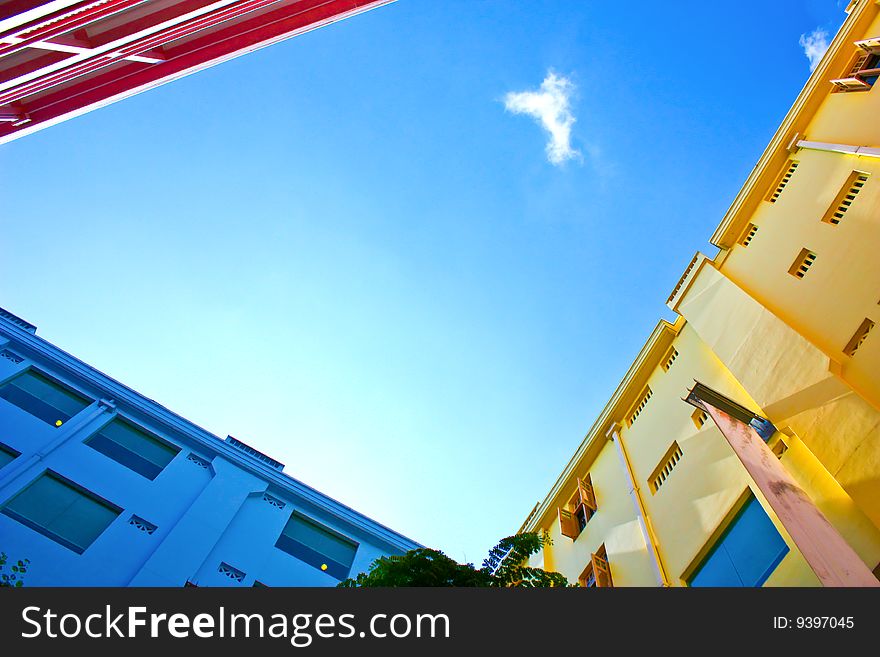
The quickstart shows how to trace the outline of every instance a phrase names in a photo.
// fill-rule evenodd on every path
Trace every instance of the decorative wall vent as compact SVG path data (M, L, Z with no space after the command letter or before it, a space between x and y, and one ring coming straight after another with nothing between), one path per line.
M788 273L802 280L818 256L804 247L799 253L795 260L789 269Z
M874 327L874 322L866 317L848 343L844 350L846 355L851 357L855 355L858 350L865 341L868 335Z
M677 295L696 266L700 258L701 254L697 252L680 278L672 292L667 299L667 304L670 304Z
M749 223L744 232L738 243L744 247L748 246L756 234L759 227L754 224Z
M8 360L16 364L20 364L24 359L23 357L19 356L8 350L4 349L5 350L0 351L0 357Z
M674 347L670 347L670 349L667 353L661 366L664 371L668 371L671 367L677 357L678 353Z
M841 191L837 196L823 219L824 222L835 225L839 224L850 207L864 186L868 179L868 174L857 171L853 171L848 178Z
M262 499L269 504L279 509L283 509L286 505L283 501L265 492Z
M225 562L221 562L218 568L218 572L232 580L238 582L243 582L246 576L246 574L242 571L233 567Z
M31 334L35 334L37 329L35 325L29 323L5 309L0 308L0 316L10 322L18 326Z
M632 426L640 414L647 404L652 395L651 388L646 386L645 390L643 392L637 405L635 406L628 419L628 425Z
M197 466L201 468L208 469L210 462L192 453L187 456L187 461L191 462Z
M776 183L772 188L765 200L774 203L776 202L791 179L800 162L793 160L789 160L786 164Z
M136 515L132 515L129 521L129 525L134 527L144 533L152 535L158 527L154 524Z
M691 417L697 429L701 429L708 419L708 414L701 409L696 409Z
M279 471L283 470L284 465L259 451L242 442L230 435L226 438L225 442L231 445L252 458L274 469Z
M652 474L649 482L652 494L656 493L665 482L678 462L681 458L683 454L676 441L673 443L661 463Z

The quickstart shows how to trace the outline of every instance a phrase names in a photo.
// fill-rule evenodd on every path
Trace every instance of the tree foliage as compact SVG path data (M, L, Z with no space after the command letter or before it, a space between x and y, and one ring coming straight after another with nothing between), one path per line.
M0 552L0 587L22 587L24 584L23 579L23 575L27 572L30 559L19 560L8 568L10 572L6 572L8 560L6 553Z
M568 587L568 582L563 575L528 566L527 559L551 543L548 533L520 533L503 539L491 550L479 570L472 564L460 564L439 550L424 548L412 550L402 555L381 557L373 562L367 572L341 582L339 587Z

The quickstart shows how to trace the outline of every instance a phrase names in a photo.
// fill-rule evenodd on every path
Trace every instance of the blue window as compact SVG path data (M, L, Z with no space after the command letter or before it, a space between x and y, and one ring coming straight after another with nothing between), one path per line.
M358 544L332 530L294 512L276 543L276 547L340 580L348 577Z
M20 455L20 453L4 444L0 443L0 468L4 467L7 464L12 461Z
M177 454L180 450L148 434L125 421L117 418L104 427L98 434L87 440L85 444L99 452L149 479L153 480Z
M878 70L880 70L880 55L871 55L865 63L862 74L859 76L866 84L873 86L876 82L878 78Z
M757 587L762 585L788 552L788 547L755 497L751 494L749 499L730 524L704 559L688 582L689 586L716 587Z
M88 406L92 401L35 371L29 370L11 380L0 388L0 397L15 405L34 416L54 426L59 426Z
M52 472L46 472L18 493L3 506L2 513L20 522L26 526L78 553L84 552L94 541L119 515L121 509Z

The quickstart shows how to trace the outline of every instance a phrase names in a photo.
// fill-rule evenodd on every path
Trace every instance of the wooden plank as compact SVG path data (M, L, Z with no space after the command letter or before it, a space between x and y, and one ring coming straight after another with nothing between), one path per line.
M857 554L804 491L797 484L752 426L734 418L703 400L704 407L745 467L801 553L824 586L839 587L880 587L880 583Z

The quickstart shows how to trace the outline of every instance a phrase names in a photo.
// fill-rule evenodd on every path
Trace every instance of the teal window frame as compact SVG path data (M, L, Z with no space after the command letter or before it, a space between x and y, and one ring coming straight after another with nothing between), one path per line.
M86 440L84 444L122 465L153 481L181 451L180 447L170 444L122 417L118 415L95 434Z
M53 426L59 426L73 417L92 404L94 400L34 368L30 368L0 385L0 397L25 412Z
M326 573L339 580L348 578L353 561L359 547L358 543L336 531L294 510L276 542L275 547Z
M0 443L0 469L1 469L13 461L21 455L19 451L12 448L4 443Z
M85 552L121 514L123 509L57 473L47 469L4 503L0 512L78 554ZM92 531L83 531L88 527L89 515L91 515ZM54 499L45 492L54 493ZM37 494L33 491L44 489ZM53 483L46 484L47 480Z

